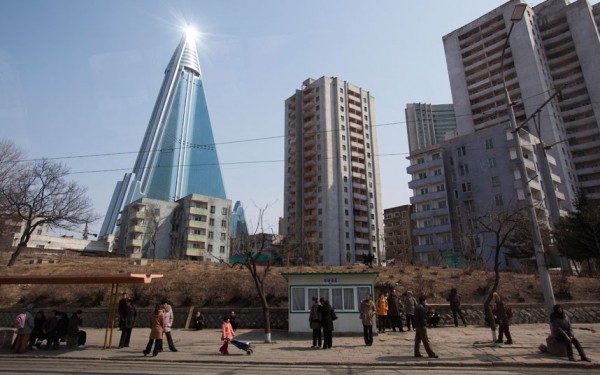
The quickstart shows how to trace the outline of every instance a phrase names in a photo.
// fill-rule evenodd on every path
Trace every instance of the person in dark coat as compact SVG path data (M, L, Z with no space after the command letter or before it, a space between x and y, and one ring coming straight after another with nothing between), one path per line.
M403 324L401 320L401 310L399 306L399 301L393 290L388 296L388 317L390 328L395 332L397 327L400 332L403 332Z
M312 297L311 302L312 304L309 316L309 325L313 333L313 337L312 344L311 348L316 349L320 348L322 342L321 327L322 329L321 320L321 314L322 306L320 306L317 297Z
M69 318L67 314L62 312L60 314L59 312L59 317L56 330L57 330L57 334L60 341L65 341L68 333L69 327Z
M80 329L80 327L83 323L82 316L83 313L82 310L78 310L72 315L69 321L68 334L70 336L77 336L78 342L78 348L84 348L87 346L85 345L87 336L86 332Z
M121 335L118 347L120 349L124 347L129 347L130 340L131 338L132 330L135 325L135 321L137 316L137 311L134 304L128 297L127 293L122 293L122 298L119 302L118 310L119 316L119 327L121 331Z
M61 314L56 310L52 310L49 317L44 324L43 330L47 340L46 349L57 349L59 345L59 341L60 339L57 328L59 319Z
M426 296L419 296L419 303L415 309L414 321L415 331L414 357L423 357L420 353L420 344L422 340L423 345L427 353L430 358L439 358L432 349L431 349L427 332L427 318L426 314L427 310Z
M46 339L46 335L44 332L44 325L46 321L46 317L43 311L41 310L35 314L34 321L34 327L30 337L30 348L37 350L41 344L42 341Z
M204 319L204 315L199 311L197 311L194 318L194 326L195 330L202 330L204 327L205 323Z
M458 316L460 316L461 320L466 328L467 324L462 312L461 307L461 297L458 293L456 288L452 288L446 300L450 303L450 306L453 316L455 326L458 326Z
M579 341L574 336L569 318L565 313L563 308L560 304L556 304L553 308L553 311L550 317L551 325L551 333L553 337L564 345L567 352L568 358L571 361L575 361L573 354L573 345L577 349L582 361L592 362L586 355Z
M237 317L235 311L231 311L229 314L229 317L230 323L235 333L238 327Z
M333 321L337 319L337 317L333 308L327 300L321 298L320 300L322 307L321 318L321 322L323 330L323 334L324 338L323 343L323 349L330 349L332 346L332 333L334 329Z
M495 303L495 309L498 322L498 338L496 343L503 343L503 337L505 334L507 341L504 343L509 345L513 343L509 327L510 325L510 318L507 313L505 304L503 299L497 292L493 292L493 296Z

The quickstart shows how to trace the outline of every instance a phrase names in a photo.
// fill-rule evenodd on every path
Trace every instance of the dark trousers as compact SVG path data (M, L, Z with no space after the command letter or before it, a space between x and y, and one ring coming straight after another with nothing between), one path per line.
M423 345L429 357L435 356L435 354L431 348L430 345L427 333L427 328L423 327L416 327L414 350L414 356L421 356L420 351L420 343L423 342Z
M579 354L582 359L586 357L585 353L579 341L574 337L572 337L570 341L565 337L564 336L560 336L556 338L556 339L562 343L565 347L569 358L573 358L573 346L575 346Z
M313 337L312 346L316 346L320 347L322 342L322 340L321 329L313 329Z
M170 350L172 351L176 351L170 330L169 332L164 332L167 339L167 342Z
M331 348L332 346L332 331L330 330L323 329L324 342L323 343L323 348Z
M459 315L461 319L463 324L466 326L467 324L462 312L460 308L458 309L452 309L452 312L455 326L458 326L458 322L457 315Z
M149 339L148 343L144 352L145 355L149 354L152 349L153 344L154 344L154 348L152 352L153 357L154 355L155 357L162 348L162 339Z
M414 327L414 316L411 314L406 314L406 320L407 330L411 331L411 323L414 329L415 328L417 327Z
M60 338L58 333L55 329L55 331L50 332L47 337L47 343L46 347L49 348L52 346L54 348L58 348L58 347L60 343Z
M372 325L363 325L364 341L366 345L372 345L373 341L373 329Z
M503 335L505 335L507 340L507 343L512 343L512 339L509 328L509 324L507 323L501 323L500 325L499 323L498 334L498 342L502 342L503 340Z
M378 320L377 327L378 328L378 332L385 332L385 330L387 322L387 315L379 315L377 316Z
M78 346L85 345L86 341L87 335L86 331L84 331L80 330L77 334L78 338Z
M130 347L129 346L132 330L132 328L122 328L121 330L121 334L118 348L126 347Z
M389 315L388 314L388 319L390 328L395 332L397 327L400 330L398 331L403 331L403 325L401 319L402 318L398 315L393 315L395 316Z

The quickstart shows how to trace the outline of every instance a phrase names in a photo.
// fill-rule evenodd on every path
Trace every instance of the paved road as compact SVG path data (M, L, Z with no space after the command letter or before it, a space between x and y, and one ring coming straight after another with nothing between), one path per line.
M491 368L487 367L457 368L429 367L367 366L336 366L332 365L318 366L300 366L296 365L288 366L252 364L227 364L183 363L167 361L144 360L130 361L84 360L40 358L34 361L23 358L18 358L12 361L0 361L0 374L34 374L57 375L82 374L80 375L139 374L175 375L182 374L237 374L252 375L292 373L315 375L358 375L417 374L440 375L444 374L461 375L477 375L481 374L492 375L517 374L530 375L547 375L565 371L555 368L507 367ZM589 369L576 369L568 369L569 374L577 375L592 374Z
M66 348L63 343L58 350L33 350L17 355L6 349L0 349L0 373L13 372L7 367L14 363L28 363L36 369L45 369L48 364L55 373L109 373L113 371L122 372L124 368L134 373L152 372L156 369L174 369L182 373L198 372L200 367L210 373L227 373L229 368L247 368L258 373L282 373L282 368L291 370L300 369L309 373L323 372L334 374L396 373L404 371L411 373L458 369L463 373L478 374L508 369L508 373L515 373L516 369L526 368L529 374L551 374L559 372L586 370L588 374L600 374L600 324L575 324L575 333L593 362L569 362L566 358L556 357L540 352L538 348L545 340L549 332L548 324L525 324L511 326L514 345L492 344L490 329L478 326L436 328L429 331L433 347L440 359L413 358L414 332L393 332L377 335L372 346L365 346L361 336L342 336L334 331L333 348L329 350L311 349L309 334L294 335L281 331L273 331L273 343L264 343L264 333L260 330L238 330L237 337L240 341L251 341L255 351L251 356L234 348L230 349L231 355L225 356L218 353L220 332L214 329L200 331L174 330L173 335L178 352L164 351L156 357L144 357L142 353L149 336L149 329L134 329L130 347L122 349L103 349L104 330L88 328L88 347L84 349ZM13 369L16 373L28 367L23 365ZM120 332L116 330L113 343L117 343Z

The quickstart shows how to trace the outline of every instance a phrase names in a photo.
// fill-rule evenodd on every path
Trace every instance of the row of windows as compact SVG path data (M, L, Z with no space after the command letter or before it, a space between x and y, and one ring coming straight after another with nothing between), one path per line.
M372 296L373 292L371 286L335 286L329 287L322 286L318 287L291 287L291 312L309 312L311 307L311 301L313 297L318 299L322 298L330 302L331 306L338 312L357 312L361 301L369 295Z

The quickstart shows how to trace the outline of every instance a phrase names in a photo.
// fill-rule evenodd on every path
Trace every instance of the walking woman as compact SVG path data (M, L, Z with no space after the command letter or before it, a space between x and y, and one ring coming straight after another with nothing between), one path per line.
M151 350L152 350L152 356L157 356L158 352L162 349L162 339L163 333L164 317L163 312L160 305L156 305L153 313L150 318L150 325L151 331L148 343L145 350L143 352L144 356L149 355ZM152 349L154 343L154 349Z
M506 307L502 297L496 292L494 292L493 295L495 306L496 315L498 320L498 339L495 343L503 343L503 336L505 335L507 340L505 343L509 345L513 343L511 335L509 328L510 321L510 317L506 310Z

